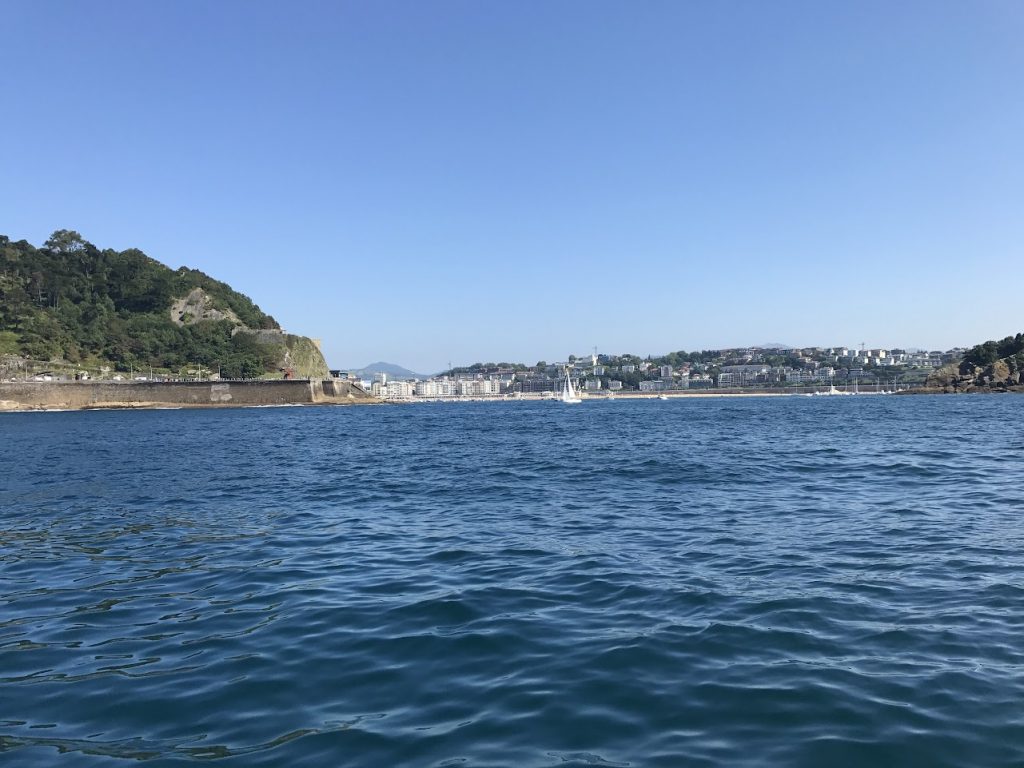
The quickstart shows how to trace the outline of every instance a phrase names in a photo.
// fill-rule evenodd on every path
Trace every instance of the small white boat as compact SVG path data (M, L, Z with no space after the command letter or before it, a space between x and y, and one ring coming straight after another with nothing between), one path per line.
M569 404L577 404L583 402L578 396L573 385L569 370L566 368L565 373L565 377L562 391L560 399L562 403Z

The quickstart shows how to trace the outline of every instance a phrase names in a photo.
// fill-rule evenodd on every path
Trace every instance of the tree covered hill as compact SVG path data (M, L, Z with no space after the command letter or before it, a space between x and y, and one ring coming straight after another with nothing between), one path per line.
M989 366L1001 360L1007 362L1008 366L1015 371L1024 369L1024 333L1018 333L1014 336L1008 336L999 341L990 340L969 349L965 354L963 359L965 363L977 367Z
M961 379L968 379L978 386L987 386L991 388L1004 388L1018 386L1024 383L1024 333L1018 333L1014 336L1008 336L999 341L991 340L975 346L966 352L958 370Z
M136 249L121 251L98 248L73 231L59 230L40 248L0 235L0 355L16 355L35 360L50 361L64 360L83 367L107 365L120 369L149 367L175 372L195 364L221 371L224 377L252 377L276 370L278 365L287 364L295 337L272 333L281 329L275 320L245 296L200 271L184 267L173 270ZM312 367L327 369L321 358ZM320 375L320 370L302 373Z
M1024 386L1024 333L1018 333L1014 336L1008 336L999 341L990 340L972 347L965 352L960 362L951 364L938 369L929 377L928 384L946 391L994 391L1021 390Z

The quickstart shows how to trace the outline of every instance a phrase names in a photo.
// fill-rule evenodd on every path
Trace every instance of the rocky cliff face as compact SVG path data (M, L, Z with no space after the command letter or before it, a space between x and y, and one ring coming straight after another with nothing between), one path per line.
M1015 364L1014 359L999 359L986 366L978 366L966 361L961 363L948 365L936 370L927 380L927 386L947 392L998 391L1016 391L1024 389L1024 374Z
M274 350L278 361L278 368L283 371L291 370L295 378L307 379L324 379L329 377L329 369L318 345L312 339L275 330L254 330L243 328L237 328L236 333L251 335L260 343Z
M324 379L329 377L329 368L318 345L311 338L286 334L284 354L284 359L290 364L283 367L291 367L299 378Z
M179 326L187 326L209 321L227 321L235 326L231 335L244 334L273 351L276 369L280 371L289 371L297 379L321 379L330 377L328 366L317 344L309 338L286 333L279 329L254 329L247 327L229 307L217 307L214 298L198 287L191 290L186 296L174 299L170 311L171 321Z
M170 311L170 319L176 325L180 326L193 325L200 322L226 320L237 326L245 326L240 318L229 308L219 309L214 306L213 298L206 293L202 288L195 287L186 296L173 299Z

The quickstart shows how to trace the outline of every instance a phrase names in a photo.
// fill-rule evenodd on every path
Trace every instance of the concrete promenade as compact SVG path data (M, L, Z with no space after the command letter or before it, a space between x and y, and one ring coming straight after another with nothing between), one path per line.
M241 407L304 404L349 404L378 402L361 388L347 381L329 380L254 380L246 381L144 382L0 382L0 410L11 411L38 410L74 410L108 408L215 407Z

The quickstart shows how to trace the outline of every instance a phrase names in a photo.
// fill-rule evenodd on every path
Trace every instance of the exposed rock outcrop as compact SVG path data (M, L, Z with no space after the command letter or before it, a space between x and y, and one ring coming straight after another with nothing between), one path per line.
M213 299L201 288L195 287L185 297L174 299L170 311L170 319L177 325L181 326L190 325L202 321L214 321L227 320L238 327L244 325L235 313L229 308L219 309L214 306Z
M986 366L978 366L966 361L956 364L951 364L935 370L928 378L926 384L928 388L950 393L1015 391L1024 388L1022 373L1012 359L999 359Z

